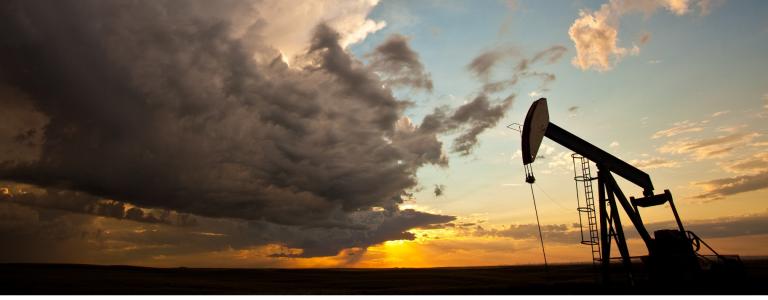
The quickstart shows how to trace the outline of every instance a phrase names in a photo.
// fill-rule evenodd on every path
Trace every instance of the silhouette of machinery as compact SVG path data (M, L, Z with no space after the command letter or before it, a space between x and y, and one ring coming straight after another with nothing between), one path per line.
M535 158L544 136L576 153L572 155L574 163L574 176L577 186L577 198L581 187L584 202L580 198L578 209L582 226L582 243L592 247L593 262L601 265L604 276L609 272L611 259L620 259L632 280L632 258L641 258L651 277L658 279L675 279L696 277L701 271L726 269L735 270L742 268L739 256L727 256L718 254L695 234L685 229L669 190L659 194L654 194L654 187L648 174L550 122L546 99L542 98L533 103L527 113L522 129L522 158L526 174L526 182L531 183L535 182L531 165ZM668 203L677 225L676 229L656 230L652 238L641 219L640 208L656 206ZM641 257L630 256L625 233L619 213L622 208L647 247L648 255ZM631 197L627 198L615 180L614 174L621 177L643 189L643 196L638 198ZM620 257L611 257L611 242L616 243ZM592 181L596 181L598 197L595 207ZM597 166L597 176L593 177L591 173L590 161ZM713 255L700 254L703 244Z

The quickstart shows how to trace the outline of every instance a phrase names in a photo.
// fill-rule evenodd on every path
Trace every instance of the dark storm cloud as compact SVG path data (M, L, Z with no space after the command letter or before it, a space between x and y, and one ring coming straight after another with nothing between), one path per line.
M370 212L365 214L364 218L369 219L365 222L377 224L367 231L344 231L340 230L324 231L317 231L316 234L305 236L302 240L290 241L286 244L288 247L305 249L303 253L296 255L284 255L278 254L274 256L311 257L337 255L340 249L357 248L364 248L390 240L413 240L417 237L413 233L407 232L408 229L417 228L428 228L435 225L454 221L456 217L431 214L408 209L393 213L384 211L380 212Z
M236 3L152 1L124 2L82 1L7 1L0 12L0 30L7 38L0 43L1 82L32 110L48 119L44 126L39 158L33 159L4 159L0 164L1 179L78 191L144 208L157 208L210 217L228 217L307 226L350 226L346 213L377 206L389 207L398 202L403 191L416 186L415 170L426 164L445 164L436 131L428 135L395 129L407 103L394 98L378 77L339 47L339 35L327 26L318 26L309 54L318 60L319 68L294 69L275 59L280 53L259 42L259 21L244 29L243 38L233 37L227 14L245 7Z
M515 96L511 95L501 101L497 104L492 104L485 94L480 94L471 101L463 105L451 112L445 107L438 107L433 112L425 117L421 125L418 129L421 134L430 135L436 132L454 132L458 131L461 133L454 139L451 151L464 156L469 155L478 142L478 135L487 129L497 124L505 115L514 102Z
M193 226L197 223L195 218L189 215L163 210L152 211L130 206L123 202L103 199L82 192L53 188L42 188L26 187L13 189L11 183L0 183L2 190L0 194L0 203L4 202L46 209L53 209L62 211L129 220L147 223L159 223L180 226Z
M425 71L417 53L410 48L407 37L398 34L394 34L387 39L384 43L376 47L374 51L365 56L370 60L369 68L384 75L384 82L393 86L408 86L432 91L433 85L430 74Z
M469 155L478 142L477 138L479 134L491 127L496 125L501 118L503 118L506 112L512 105L514 101L514 96L509 96L497 105L491 105L487 98L481 95L471 102L459 108L451 118L451 121L461 124L471 124L468 130L455 138L452 150L462 155Z
M435 196L435 197L439 197L443 195L445 191L445 185L440 184L436 184L433 192Z
M0 203L0 241L4 246L0 248L0 262L74 262L86 259L93 254L87 246L87 241L99 233L88 228L92 223L94 217L86 215L69 213L65 214L52 212L39 212L34 209L10 203Z
M403 36L393 36L371 53L369 67L350 55L339 44L340 35L326 25L317 26L307 55L295 58L296 65L288 67L260 35L263 24L251 3L240 1L9 1L0 4L0 55L0 114L4 126L0 126L0 180L31 185L45 192L4 200L0 205L28 217L30 231L3 230L4 246L25 235L29 245L43 247L59 240L39 237L51 231L64 240L61 253L82 251L82 257L119 253L134 258L235 249L271 244L303 249L301 257L334 255L349 247L363 248L391 239L414 239L408 229L437 227L454 217L400 209L396 206L418 185L416 173L423 165L448 165L440 135L456 134L450 150L465 156L478 144L478 135L497 124L513 104L514 95L498 98L489 95L504 91L526 76L547 80L547 76L534 72L517 74L480 93L459 108L439 107L416 125L403 112L411 104L395 98L387 85L409 85L416 88L432 89L431 78ZM514 55L511 51L473 60L471 70L485 77L500 59ZM98 226L104 223L127 228L139 224L155 231L136 232ZM23 254L28 248L15 247L2 250ZM555 54L547 54L538 60L549 60Z
M287 249L301 249L300 253L289 251L266 254L275 257L313 257L338 255L342 249L357 248L363 250L369 246L391 240L412 240L416 236L406 231L413 228L423 228L455 220L454 218L410 210L392 212L382 211L353 213L351 217L359 219L369 227L366 231L338 228L303 228L295 226L287 226L261 221L248 221L199 217L199 225L194 227L167 226L162 224L138 223L113 218L100 220L91 215L70 213L37 207L21 206L14 203L0 202L0 240L5 246L0 249L0 262L18 261L41 262L140 263L145 265L158 257L168 257L203 254L220 251L235 250L247 250L266 245L280 245Z

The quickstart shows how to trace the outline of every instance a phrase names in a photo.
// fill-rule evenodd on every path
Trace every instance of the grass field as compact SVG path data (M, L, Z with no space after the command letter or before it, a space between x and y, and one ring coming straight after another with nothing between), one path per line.
M638 279L634 285L629 285L625 273L616 271L610 283L600 283L598 274L591 265L581 264L551 266L546 270L541 266L524 266L404 269L226 269L204 268L153 268L125 266L70 265L66 264L0 264L0 289L3 294L551 294L767 294L768 287L768 260L745 260L746 271L743 278L725 282L716 280L670 283L662 286Z

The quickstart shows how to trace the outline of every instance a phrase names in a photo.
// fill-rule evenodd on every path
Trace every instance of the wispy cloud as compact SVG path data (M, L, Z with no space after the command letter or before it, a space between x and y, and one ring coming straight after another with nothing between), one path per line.
M663 137L671 137L685 133L696 132L702 131L704 129L704 125L709 122L706 120L699 122L692 122L688 120L683 121L674 123L672 127L667 129L661 130L653 134L652 138L655 139Z
M761 152L753 154L751 157L735 160L727 161L720 164L723 168L725 170L732 173L741 174L756 174L766 172L768 172L768 152Z
M768 211L752 214L712 219L687 220L685 224L687 228L694 231L700 236L707 238L713 238L743 236L768 233ZM457 229L458 233L462 235L503 237L522 240L534 240L538 238L538 229L536 224L514 224L503 226L489 227L477 226L468 226L462 227L457 224L452 227ZM581 239L578 222L574 224L546 224L541 227L545 242L560 243L572 243ZM673 221L646 223L648 228L673 228L677 226ZM632 225L626 225L625 232L628 238L640 238Z
M768 93L767 93L763 95L763 99L765 103L764 102L763 108L768 109Z
M695 182L694 184L703 188L706 192L695 196L695 198L716 200L714 199L721 199L726 196L763 189L768 188L768 172L762 172L752 175L746 175L731 177L721 178L713 180L699 182Z
M712 117L718 117L726 114L730 112L730 110L727 110L723 111L719 111L712 114Z
M736 124L738 125L733 125L723 126L717 127L716 131L718 132L733 133L738 132L745 128L747 128L747 124Z
M738 147L746 145L761 134L754 132L746 132L744 133L734 133L713 138L697 139L681 139L671 141L661 146L658 151L662 153L677 154L687 154L698 160L719 157L721 157L734 150Z
M693 184L702 188L704 192L694 197L702 199L720 199L726 196L746 192L768 188L768 152L757 152L748 157L736 160L732 160L718 163L725 171L736 174L738 176L720 178L708 181L694 182Z
M679 162L663 158L657 157L652 157L652 158L636 160L631 160L630 163L635 166L642 169L670 168L677 167L679 166Z

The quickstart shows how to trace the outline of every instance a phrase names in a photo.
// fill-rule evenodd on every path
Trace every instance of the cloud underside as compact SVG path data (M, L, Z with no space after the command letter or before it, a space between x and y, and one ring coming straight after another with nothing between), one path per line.
M451 243L452 238L441 238L439 231L448 232L462 240L493 238L507 251L517 252L521 243L537 245L538 233L536 224L523 224L498 227L456 222L450 219L411 210L403 210L393 216L384 216L384 210L374 214L364 214L366 218L385 220L377 229L365 232L339 229L300 228L259 221L239 222L229 219L199 218L197 227L185 227L135 223L81 214L63 213L57 210L35 209L10 203L0 203L0 239L6 247L0 248L1 261L116 263L151 265L163 265L166 258L174 266L175 258L194 257L197 265L211 266L252 263L254 258L260 266L294 266L305 258L334 256L339 259L334 266L353 266L368 246L390 240L411 240L417 238L411 233L403 233L403 228L421 228L419 244L426 244L439 241ZM708 241L713 238L746 236L768 234L765 212L753 215L706 220L687 220L684 225ZM547 245L578 245L581 235L577 224L548 224L541 227ZM675 228L676 224L671 221L645 224L650 230ZM628 238L639 238L630 224L624 228ZM202 257L215 257L221 255L218 260L198 261ZM462 248L460 252L478 250L474 248ZM332 245L343 245L345 250L341 251Z
M197 217L194 226L172 226L156 223L140 223L112 218L99 217L88 214L74 214L67 211L19 205L14 203L0 202L0 242L7 246L0 249L1 262L66 262L110 264L121 263L148 265L162 263L161 257L194 256L226 251L247 251L251 249L270 248L259 254L265 265L278 262L283 258L307 258L336 256L348 249L364 250L368 247L392 240L413 240L416 236L407 230L453 221L455 218L406 209L395 212L382 211L353 213L350 217L375 225L366 230L359 230L340 228L306 228L282 225L264 221L244 221L232 219ZM220 261L197 262L204 265L219 265ZM237 260L236 256L226 260Z
M745 175L721 178L707 181L697 182L694 184L703 188L705 192L695 196L695 198L706 199L721 199L727 196L754 191L768 188L768 171L764 171L751 175Z

